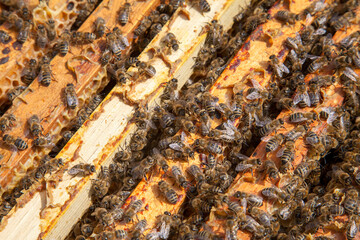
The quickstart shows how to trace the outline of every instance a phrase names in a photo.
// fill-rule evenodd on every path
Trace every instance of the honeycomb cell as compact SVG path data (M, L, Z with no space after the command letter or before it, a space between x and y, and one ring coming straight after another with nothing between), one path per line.
M13 87L16 87L20 85L20 82L18 80L14 80L12 83Z

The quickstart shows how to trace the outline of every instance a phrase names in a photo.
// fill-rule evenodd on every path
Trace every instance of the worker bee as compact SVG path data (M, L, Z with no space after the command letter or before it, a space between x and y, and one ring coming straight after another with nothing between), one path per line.
M34 59L30 59L29 63L27 68L26 66L22 72L22 80L25 84L29 85L36 77L37 76L39 71L37 63L38 62Z
M283 220L285 220L289 219L298 205L295 201L291 201L286 204L286 205L279 209L278 213L278 217Z
M56 38L57 34L55 28L55 21L53 19L49 19L46 23L45 28L46 26L47 37L49 41L53 41Z
M28 148L28 144L22 139L18 137L19 138L16 138L8 134L6 134L3 136L3 140L6 145L16 148L18 150L24 150Z
M284 124L284 120L282 119L276 119L266 124L263 127L259 129L259 134L260 136L264 136L280 127Z
M235 171L241 172L245 172L250 170L251 172L255 169L259 168L262 164L262 162L257 158L250 158L245 156L244 160L237 164Z
M270 65L276 77L280 78L280 79L285 75L290 73L289 69L282 63L280 61L275 55L272 55L268 58L270 58Z
M143 205L144 204L142 200L135 200L130 203L129 206L125 212L123 216L123 218L126 223L130 222L135 215L140 211Z
M42 85L46 86L46 87L50 85L51 81L51 75L50 59L46 56L45 55L42 59L40 66L39 81Z
M4 114L0 119L0 128L2 132L3 132L7 130L11 129L11 127L15 126L16 121L16 117L12 114Z
M221 144L217 142L213 141L211 141L203 139L197 139L194 141L194 145L197 149L198 148L211 152L210 153L216 154L220 154L223 152Z
M347 239L351 240L356 238L357 233L358 235L359 230L358 225L360 221L359 216L352 214L349 219L347 223L346 224L346 235Z
M267 142L266 146L265 147L265 152L269 153L274 151L284 142L285 138L284 134L277 134L272 137L266 137L262 138L262 140Z
M78 97L77 97L75 89L73 84L72 83L68 83L70 84L67 84L64 90L66 102L66 105L71 109L75 109L77 107L78 103Z
M347 213L351 214L357 211L358 201L359 194L357 190L353 188L351 188L346 192L346 196L344 202L344 209Z
M273 219L273 217L263 210L260 210L262 209L255 207L253 207L249 209L249 214L253 217L258 220L260 224L267 227L271 227L271 223Z
M132 239L139 239L140 237L143 233L146 228L147 224L147 220L145 219L141 220L140 220L135 226L132 232Z
M114 220L112 215L111 212L110 212L104 208L97 207L93 213L91 215L95 217L103 226L109 226L113 224Z
M310 18L310 17L315 15L318 11L319 12L324 9L327 5L328 4L321 1L316 1L318 2L314 2L309 6L303 10L302 15L307 17L306 18L306 19Z
M98 38L102 37L105 33L106 27L106 23L104 19L100 17L99 17L95 20L94 25L95 28L94 31L97 37Z
M37 27L37 32L36 45L40 48L45 48L48 42L47 34L45 26L43 24L39 24Z
M136 65L137 66L139 70L139 74L140 76L144 76L146 78L151 78L155 76L156 72L156 70L151 64L144 62L139 61Z
M171 171L178 185L184 188L185 187L188 185L188 182L183 174L183 173L180 168L176 166L172 166L171 169Z
M155 37L161 30L162 28L162 24L160 23L154 23L156 24L152 24L152 27L151 25L148 35L149 33L149 38L151 39Z
M269 178L273 179L277 179L279 177L279 173L278 169L273 161L269 160L267 160L263 163L263 167L262 171L266 172L266 173L269 177Z
M209 3L208 4L207 0L194 0L190 2L192 2L192 4L193 4L198 7L199 7L199 8L202 13L205 12L209 12L211 11L211 7Z
M65 56L68 52L69 50L69 46L71 38L71 35L69 31L67 30L63 30L65 31L61 34L57 44L59 51L61 56Z
M291 162L294 160L295 154L294 142L289 140L288 139L285 143L285 146L277 152L276 156L279 157L280 157L281 163L280 172L283 173L287 172L291 166Z
M120 59L121 55L121 51L125 49L122 45L121 46L117 37L114 33L110 32L106 34L106 38L107 44L110 49L116 57Z
M15 98L16 98L27 88L24 86L17 86L10 90L6 93L7 97L10 102L13 102ZM22 100L25 102L26 102L25 100L21 99Z
M110 187L110 181L109 183L108 179L95 179L92 183L91 189L91 193L96 199L100 199L104 197L107 193Z
M119 13L118 20L121 26L125 26L128 22L129 21L129 17L131 9L131 4L127 2L120 8Z
M169 184L162 180L158 183L158 185L159 189L161 193L162 193L169 203L174 204L176 204L179 198L178 197L177 193L171 188Z
M151 157L149 156L144 159L136 166L131 170L131 175L134 180L141 179L142 177L146 177L146 175L154 165L156 163L154 159Z
M17 41L21 43L25 43L30 34L31 24L31 22L27 21L25 21L19 32L17 37Z
M166 50L166 54L171 54L171 50L177 51L179 48L179 42L176 38L176 36L172 33L170 32L165 35L165 36L161 41L161 43L165 46Z
M319 70L324 67L324 66L328 64L328 61L326 56L322 56L322 57L317 58L312 62L311 62L307 68L307 70L309 73L313 73Z
M300 18L298 14L295 14L285 10L280 10L275 14L275 18L280 21L285 23L294 24L296 20L297 21L301 19Z
M194 177L197 182L199 182L205 180L205 176L203 172L201 170L197 165L192 165L188 168L188 172Z
M298 105L303 108L304 107L308 106L309 107L311 106L311 102L310 97L307 90L307 86L306 86L305 82L300 82L297 87L296 89L296 93L293 99L293 101L294 105Z
M249 34L255 30L258 26L264 23L268 20L270 19L270 14L266 13L261 13L255 16L251 16L247 18L245 24L244 23L244 28L245 32Z
M30 117L27 122L29 126L30 131L32 135L38 137L41 133L43 128L42 127L40 123L40 120L38 116L36 115L34 115Z
M20 31L24 30L24 26L28 26L28 30L30 30L30 25L31 21L25 21L21 18L14 12L9 12L5 10L3 10L1 14L2 14L2 18L3 18L9 23L11 28L15 28L15 30L19 32Z
M49 134L45 136L39 136L35 139L34 140L33 142L34 146L39 147L53 147L55 145L52 141L52 138Z
M72 176L72 177L79 176L87 176L95 172L96 170L94 165L90 164L88 164L80 163L75 165L70 169L68 170L68 174Z
M6 32L2 30L0 30L0 42L4 44L6 44L11 41L11 39L10 35Z
M291 114L289 117L289 121L293 123L297 123L310 120L317 120L317 114L314 112L298 112Z
M352 181L351 176L347 173L343 171L343 170L336 166L333 166L333 170L332 173L333 179L334 179L347 186L351 185Z
M142 20L141 20L140 24L134 31L134 36L135 38L140 36L144 34L151 26L152 25L152 21L150 17L146 17Z

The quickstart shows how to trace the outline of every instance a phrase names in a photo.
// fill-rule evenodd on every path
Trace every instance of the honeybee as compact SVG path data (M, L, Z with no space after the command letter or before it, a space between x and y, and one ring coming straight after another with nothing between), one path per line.
M70 84L67 84L64 90L66 102L66 105L71 109L75 109L77 107L78 103L78 97L77 97L74 85L72 83L68 83Z
M222 154L223 150L222 151L222 147L220 143L203 139L196 139L194 142L194 146L198 148L202 149L214 154Z
M55 21L53 19L49 19L46 23L45 28L46 26L47 37L49 41L53 41L57 36L57 34L55 28Z
M268 213L261 209L256 207L253 207L249 209L249 214L253 217L258 220L260 224L267 227L271 227L271 223L273 218L272 217L272 216L268 214Z
M106 179L95 179L91 187L91 193L95 198L100 199L104 197L108 191L110 187L110 182Z
M346 225L346 235L347 239L351 240L356 238L357 233L358 235L359 230L358 225L360 221L359 216L352 214L349 219L349 220Z
M149 38L151 39L155 37L161 30L162 28L162 24L160 23L154 23L156 24L152 24L152 27L151 25L148 35L149 33Z
M69 175L73 176L71 177L80 176L87 176L95 172L96 170L94 165L90 164L80 163L75 165L70 169L67 171Z
M11 89L6 93L7 97L10 102L13 102L15 98L16 98L27 88L24 86L18 86ZM25 100L19 97L23 102L28 103Z
M11 39L10 35L6 32L2 30L0 30L0 42L4 44L6 44L11 41Z
M45 55L42 59L40 66L39 81L43 86L49 86L51 82L51 74L50 59L46 56Z
M6 145L16 148L18 150L24 150L28 148L28 144L22 139L18 137L19 138L16 138L8 134L6 134L3 136L3 140Z
M136 166L132 169L131 174L131 175L134 180L140 179L143 177L147 178L146 177L146 175L155 164L156 163L154 159L151 157L149 156L144 159Z
M17 36L17 41L21 43L25 43L30 34L31 24L31 22L27 21L25 21L19 32Z
M178 125L178 126L183 128L186 132L191 133L196 133L197 129L197 128L193 123L192 121L187 119L188 118L179 118L176 120L178 120L176 125Z
M158 186L160 191L164 196L170 204L176 204L178 202L179 198L176 192L171 188L169 184L162 180L158 183Z
M98 17L94 22L94 29L95 27L94 31L97 37L98 38L102 37L105 33L106 27L106 23L104 19L100 17Z
M211 211L212 206L208 203L207 202L202 200L198 197L195 198L191 200L191 205L194 209L199 210L202 212L207 213Z
M169 32L170 33L167 33L165 37L161 40L161 43L165 46L166 50L166 54L171 54L172 52L172 50L177 51L179 48L179 42L176 38L176 37L173 33Z
M201 170L197 165L192 165L188 168L188 172L194 177L197 182L199 182L205 180L205 176L203 172Z
M59 52L61 56L65 56L68 52L69 50L70 41L71 39L71 35L69 31L68 30L64 30L64 31L60 36L57 46L58 46Z
M30 117L27 122L29 126L30 131L33 136L38 137L41 133L43 128L42 127L40 123L40 120L38 116L36 115L34 115Z
M129 47L129 43L127 38L125 36L124 37L122 32L118 27L114 27L113 29L113 33L114 33L118 40L118 43L121 49L123 50L127 47Z
M270 65L276 77L280 78L280 79L285 75L290 73L289 69L282 63L280 61L275 55L272 55L268 58L270 58Z
M279 177L279 173L278 169L273 161L269 160L266 160L263 164L263 170L261 170L266 172L266 173L269 177L269 178L273 179L277 179Z
M358 201L359 194L357 190L353 188L347 190L346 195L344 202L344 209L347 213L351 214L357 211Z
M311 102L310 97L307 90L307 87L304 82L300 82L297 87L296 89L296 93L293 99L293 104L295 105L299 104L299 106L303 108L307 106L309 107L311 106Z
M197 5L202 13L205 12L209 12L211 11L211 7L209 3L208 4L207 0L193 0L191 1L196 7Z
M139 71L139 75L145 77L145 79L147 78L151 78L155 76L156 72L156 70L151 64L144 62L139 61L136 65L138 67Z
M248 158L242 161L243 162L238 163L235 169L235 171L241 172L245 172L250 170L251 172L255 169L259 168L262 164L262 162L257 158Z
M178 185L184 188L185 187L188 185L188 182L183 174L183 173L180 168L176 166L172 166L171 171Z
M29 67L24 68L23 72L22 73L22 80L25 84L29 85L36 77L38 74L39 70L37 65L37 61L34 59L30 59L28 66Z
M321 1L316 1L318 2L314 2L309 6L303 10L302 15L306 16L306 20L307 19L312 16L313 16L318 12L324 9L327 5L328 4Z
M347 173L343 171L343 170L336 166L333 166L333 170L332 173L333 179L334 179L347 186L351 185L352 181L351 176Z
M40 48L45 48L48 42L47 34L45 26L41 24L40 23L37 27L37 32L36 45Z
M98 219L99 222L104 226L108 226L112 224L113 224L114 220L112 215L110 211L109 213L105 208L101 208L99 207L95 209L95 210L91 215Z
M280 10L275 14L275 18L280 21L283 22L291 24L293 24L300 19L298 14L295 14L285 10Z
M23 30L25 25L28 25L30 31L30 21L25 21L21 18L14 12L9 12L5 10L3 10L1 14L2 15L1 17L7 21L10 25L10 27L14 27L16 31L21 31Z
M152 25L152 21L151 18L147 17L146 17L142 20L141 20L140 24L134 31L134 36L135 38L140 36L144 34L151 26Z
M270 138L268 137L262 138L262 140L267 142L267 143L265 147L265 152L267 153L275 151L280 145L284 142L285 138L284 134L277 134Z
M173 78L167 82L165 86L164 90L160 98L163 100L169 100L174 98L175 99L177 98L178 92L176 92L178 85L178 80L175 78ZM183 114L178 111L177 112L175 107L173 107L176 114L177 115L186 115L184 114ZM175 103L174 105L176 105Z
M291 114L289 117L289 121L293 123L297 123L310 120L317 120L317 114L314 112L298 112Z
M284 124L284 120L282 119L276 119L268 123L261 128L259 130L259 135L263 137L264 136L280 127Z
M121 26L125 26L128 22L129 21L129 17L131 9L131 4L127 2L120 8L119 13L118 20Z
M16 117L12 114L4 114L0 119L0 128L2 132L3 132L7 130L11 129L11 127L15 126L16 121Z
M39 136L35 139L34 140L33 142L34 146L42 148L45 147L53 147L55 145L52 141L52 138L49 134L45 136Z
M270 15L267 13L261 13L255 16L251 16L247 18L245 22L244 27L245 32L249 34L255 30L259 25L264 23L268 20L270 19Z
M313 73L319 70L324 67L324 66L328 64L328 61L326 56L321 56L323 57L320 57L316 59L310 64L309 65L307 68L307 70L309 73Z
M106 34L106 37L107 45L116 57L120 59L121 55L121 51L125 49L119 42L117 37L114 33L110 32Z

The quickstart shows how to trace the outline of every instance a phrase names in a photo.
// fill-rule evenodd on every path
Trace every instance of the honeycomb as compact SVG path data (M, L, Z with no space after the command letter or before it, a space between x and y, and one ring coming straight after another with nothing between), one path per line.
M21 86L27 86L21 81L22 71L28 63L30 59L40 60L41 57L48 52L48 50L34 47L36 41L32 38L23 44L18 43L16 40L17 33L10 31L4 23L0 28L0 29L9 33L12 39L11 41L4 45L1 49L2 53L7 52L7 55L4 54L4 58L8 58L7 62L0 65L0 106L7 102L6 93L14 87ZM49 19L54 19L58 37L65 29L69 29L74 23L76 19L80 4L80 1L71 1L67 2L55 1L50 1L48 6L44 0L41 3L37 5L29 3L29 7L34 6L33 13L35 27L39 24L43 24Z

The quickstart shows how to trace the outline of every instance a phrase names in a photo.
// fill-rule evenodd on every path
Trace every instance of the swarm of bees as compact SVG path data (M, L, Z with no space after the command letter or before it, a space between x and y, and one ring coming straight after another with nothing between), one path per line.
M67 239L236 239L239 231L250 233L254 239L304 239L327 227L342 216L348 215L340 229L348 239L357 239L360 226L359 190L360 180L360 149L357 144L360 134L360 106L358 93L360 60L359 31L349 34L337 44L331 39L336 32L349 28L356 20L357 1L340 1L328 4L323 1L315 1L301 13L295 14L288 9L270 13L275 1L253 0L248 7L235 16L232 28L227 32L216 19L206 25L207 36L205 43L194 60L193 73L187 84L179 90L177 78L168 79L156 108L150 110L142 104L137 107L131 120L138 127L129 142L116 155L109 167L102 167L99 176L92 181L91 193L92 205L82 218L74 227ZM27 13L25 4L0 1L10 9L1 11L0 20L6 22L18 33L17 42L24 43L36 32L35 43L38 48L48 48L52 51L38 60L30 59L22 73L22 81L28 86L37 76L42 86L50 86L52 79L50 60L57 55L64 56L71 51L71 45L90 44L101 38L106 43L99 62L117 84L125 84L132 76L126 72L131 66L138 69L136 77L147 79L156 76L156 69L148 62L139 61L137 57L170 19L177 10L184 8L185 0L170 0L162 3L144 19L134 31L134 41L131 45L118 27L107 29L105 20L100 17L94 20L94 32L63 31L58 37L54 20L50 19L45 23L34 23L31 12ZM312 18L312 22L295 35L286 39L283 44L289 51L284 59L276 55L269 56L267 69L253 71L272 72L272 78L268 86L261 86L252 73L246 79L247 88L232 87L230 103L221 102L208 91L237 51L260 25L271 19L287 26ZM63 163L56 155L88 118L102 100L102 95L92 96L80 109L75 85L69 82L64 89L64 103L68 109L77 113L62 134L62 140L53 144L51 136L43 134L42 121L37 115L30 116L27 121L29 136L34 139L31 147L52 149L51 153L42 158L38 166L30 171L16 188L3 194L0 215L5 216L16 203L17 198L34 183L62 167ZM150 183L152 171L162 174L162 179L153 185L158 197L166 204L175 205L183 201L179 214L167 212L157 216L157 224L148 232L148 221L138 215L145 207L145 200L132 195L130 203L124 205L133 190L142 179ZM16 126L16 116L5 113L0 119L3 143L12 151L22 151L29 147L27 141L6 132ZM273 186L264 188L257 194L239 190L231 193L231 185L238 174L253 176L254 181L270 181ZM161 41L160 49L153 49L163 60L179 48L180 43L170 31ZM334 107L324 106L326 89L335 85L340 87L345 97L343 106ZM70 177L88 177L96 172L95 166L88 163L79 163L66 170ZM77 28L97 6L98 1L88 0L83 3L73 30ZM125 2L118 11L117 23L122 26L131 23L132 4ZM295 166L296 144L300 138L308 149L302 162ZM204 14L211 11L211 5L205 0L187 1ZM216 232L207 224L215 213L222 226L222 233ZM249 156L260 141L266 142L263 147L264 156ZM184 170L176 162L186 162L198 155L202 165L189 164ZM18 97L26 87L19 87L8 93L10 102ZM0 43L10 41L6 31L0 31ZM179 188L186 191L186 199L182 201L177 192ZM275 207L271 213L263 207L267 201ZM123 51L130 47L131 56L124 58ZM326 236L317 236L313 239L334 239ZM189 144L186 140L200 135ZM285 126L292 125L292 129L284 131ZM286 112L285 116L277 117L281 111ZM323 123L327 126L325 131L320 130ZM270 32L266 39L272 42ZM117 222L122 228L113 228ZM279 161L274 163L274 155ZM128 223L134 223L130 229Z

